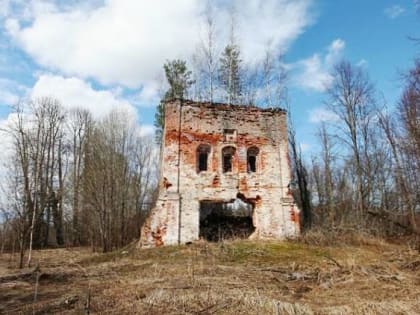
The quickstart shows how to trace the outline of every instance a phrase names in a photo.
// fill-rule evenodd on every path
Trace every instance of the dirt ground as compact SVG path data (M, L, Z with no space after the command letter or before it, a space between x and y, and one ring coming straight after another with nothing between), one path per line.
M295 242L263 242L237 241L211 244L202 242L185 246L176 246L153 249L136 249L135 244L109 254L93 254L86 248L54 249L34 252L34 267L21 270L16 269L17 258L8 253L0 255L0 314L263 314L420 314L420 254L407 244L391 244L372 239L363 244L322 247Z

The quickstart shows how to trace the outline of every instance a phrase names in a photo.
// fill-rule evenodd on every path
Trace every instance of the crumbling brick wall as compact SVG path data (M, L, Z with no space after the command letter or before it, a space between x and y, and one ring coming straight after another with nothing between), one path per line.
M158 201L142 228L140 246L157 246L190 242L199 239L200 201L231 201L239 198L253 206L252 220L255 230L250 237L257 238L283 239L287 237L293 237L299 234L299 211L292 198L288 188L290 180L290 168L288 156L287 128L285 111L279 108L265 109L255 107L218 104L200 103L189 101L174 100L166 103L165 110L165 121L161 157L161 175ZM205 152L207 159L200 162L200 152ZM200 171L204 164L206 169Z

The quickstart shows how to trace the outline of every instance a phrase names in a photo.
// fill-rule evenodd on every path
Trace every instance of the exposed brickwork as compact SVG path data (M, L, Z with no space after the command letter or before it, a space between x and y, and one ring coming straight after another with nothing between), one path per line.
M165 125L161 163L161 182L158 201L142 229L140 244L144 246L156 246L190 242L199 239L200 201L223 201L228 202L238 198L253 206L252 220L255 230L250 237L281 239L299 235L299 211L289 194L290 170L288 152L286 113L280 109L263 109L255 107L233 106L218 104L199 103L175 100L167 103L165 107ZM207 145L211 147L207 159L207 170L199 172L199 153L197 149L201 145ZM231 171L223 172L223 149L227 147L233 147L231 159ZM258 148L254 161L257 172L249 172L249 162L247 152L250 147Z

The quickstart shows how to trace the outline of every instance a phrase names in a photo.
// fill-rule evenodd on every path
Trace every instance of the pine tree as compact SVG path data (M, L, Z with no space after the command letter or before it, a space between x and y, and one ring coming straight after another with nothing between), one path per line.
M167 81L168 81L169 87L168 91L165 93L164 100L160 102L157 106L154 124L155 128L155 139L158 144L160 144L162 140L164 125L165 115L165 111L164 104L166 100L175 99L183 99L186 95L188 89L194 82L191 78L192 72L187 68L186 61L180 60L174 60L172 61L168 61L163 65L164 69Z
M227 103L229 104L238 102L242 94L241 70L241 66L240 51L237 45L229 44L225 48L220 59L219 75L219 79L221 86L225 89L227 96Z
M190 77L191 77L192 72L187 68L186 61L180 60L174 60L172 61L168 61L164 65L164 69L166 77L170 87L169 88L165 95L165 99L170 99L177 98L182 99L185 97L187 90L194 82Z

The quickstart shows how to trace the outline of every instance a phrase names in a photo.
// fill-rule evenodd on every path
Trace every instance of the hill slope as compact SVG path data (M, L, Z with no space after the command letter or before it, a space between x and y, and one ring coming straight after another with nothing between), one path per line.
M307 245L295 242L264 242L236 241L216 244L199 243L186 246L139 250L134 245L110 254L92 254L85 248L36 251L34 262L39 261L40 273L29 270L20 272L9 267L13 261L8 253L0 256L0 313L33 313L37 314L54 313L68 314L83 313L88 309L93 314L314 314L416 314L420 308L420 254L406 246L393 245L377 241L366 242L361 245L325 247ZM36 303L34 299L35 286L37 291ZM37 273L39 281L37 286L35 281Z

